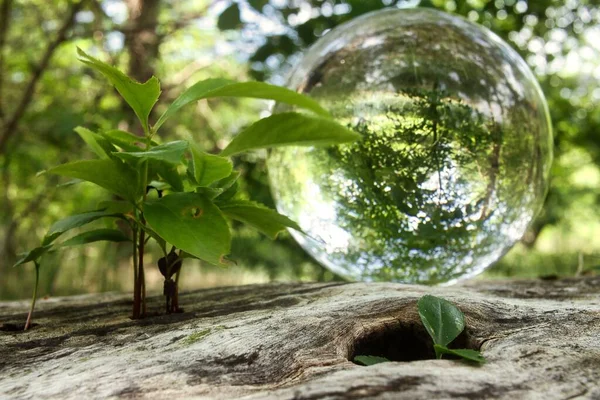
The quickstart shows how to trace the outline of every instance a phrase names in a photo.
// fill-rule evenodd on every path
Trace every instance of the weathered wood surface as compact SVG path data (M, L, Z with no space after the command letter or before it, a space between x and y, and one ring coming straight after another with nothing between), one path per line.
M557 281L481 282L459 286L435 288L394 284L279 284L211 289L181 295L185 314L159 315L139 321L129 320L130 299L123 295L101 295L41 300L35 320L39 325L26 333L0 332L0 399L50 399L131 398L166 399L199 398L230 399L357 399L600 399L600 277ZM454 360L416 360L361 367L347 360L356 352L385 353L396 359L426 357L432 353L428 337L420 324L415 301L426 292L442 296L457 304L466 315L468 331L459 338L463 345L481 349L489 362L480 368ZM0 324L23 323L27 306L24 302L0 303ZM162 313L162 296L151 299L149 311Z

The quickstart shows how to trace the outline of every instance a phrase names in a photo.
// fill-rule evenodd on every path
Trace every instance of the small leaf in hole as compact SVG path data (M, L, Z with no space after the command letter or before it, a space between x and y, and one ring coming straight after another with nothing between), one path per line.
M353 362L360 365L367 366L386 362L390 362L390 360L384 357L374 356L360 355L354 357Z
M435 344L446 346L456 338L464 330L464 316L460 310L454 305L448 301L444 299L429 295L425 295L419 299L418 304L419 315L427 331L432 338Z
M454 355L460 357L464 360L478 363L482 364L486 362L485 358L479 351L468 349L450 349L443 346L438 345L434 345L434 348L437 354L447 354Z
M482 364L486 361L479 351L468 349L450 349L446 347L463 331L465 326L464 315L455 305L444 299L429 295L424 295L418 302L418 308L419 314L424 326L434 342L434 347L436 358L441 359L443 354L447 354L457 356L465 360Z

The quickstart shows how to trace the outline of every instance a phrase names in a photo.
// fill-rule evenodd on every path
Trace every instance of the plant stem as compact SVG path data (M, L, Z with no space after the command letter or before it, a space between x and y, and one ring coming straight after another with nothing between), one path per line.
M175 280L175 292L172 301L172 312L179 312L178 293L178 284L181 271L181 269L176 273Z
M144 259L145 241L145 231L142 229L139 236L139 248L138 265L139 293L141 301L141 317L145 316L146 312L145 289L145 277L143 259ZM145 224L145 221L142 215L140 223Z
M33 311L34 311L37 295L38 286L39 282L39 271L40 265L36 260L35 265L35 270L36 274L35 283L30 310L28 314L27 320L24 327L24 330L28 330L31 324Z
M147 195L148 167L148 160L142 162L142 185L143 191L142 208L139 215L139 221L140 227L138 251L138 283L135 289L139 297L140 301L138 308L138 318L144 317L146 313L145 284L144 261L145 241L145 231L143 228L146 223L143 213L143 203L145 202ZM150 149L150 140L146 131L147 143L146 151Z
M138 262L137 234L138 229L136 225L133 229L133 261L134 283L134 295L133 304L132 319L140 319L140 296L139 285Z

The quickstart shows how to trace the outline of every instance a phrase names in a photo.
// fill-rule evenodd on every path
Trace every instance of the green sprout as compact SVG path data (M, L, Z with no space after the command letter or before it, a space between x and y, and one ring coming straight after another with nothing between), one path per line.
M465 323L464 314L452 303L444 299L430 295L425 295L419 299L417 305L419 314L422 322L426 330L432 339L434 344L434 349L437 359L441 359L443 354L455 356L467 361L482 364L487 361L479 351L468 349L451 349L447 347L452 341L454 341L465 328ZM359 355L354 357L353 361L360 365L367 366L391 361L382 356Z
M443 354L454 355L468 361L479 363L484 363L485 359L479 351L468 349L451 349L447 347L465 328L464 314L453 304L444 299L429 295L424 295L418 302L418 307L420 318L427 331L433 340L435 353L437 359L441 359Z

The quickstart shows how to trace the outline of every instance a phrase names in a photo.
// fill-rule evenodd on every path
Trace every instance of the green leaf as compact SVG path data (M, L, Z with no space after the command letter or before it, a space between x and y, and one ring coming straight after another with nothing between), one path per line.
M220 156L229 156L253 149L292 145L299 146L325 146L351 142L360 138L361 136L330 119L290 112L272 115L251 125L236 136L229 145L221 152Z
M146 83L140 83L133 80L114 67L102 62L95 58L86 54L82 49L77 49L80 61L103 74L114 86L126 102L131 106L141 123L145 132L149 132L148 117L154 105L157 101L160 95L160 84L157 78L153 76Z
M236 180L220 194L215 198L215 202L218 203L223 203L228 201L232 199L237 193L239 189L239 184L237 180Z
M180 192L184 191L183 181L177 169L177 166L166 162L160 161L151 161L151 167L170 187L174 191Z
M305 109L310 110L317 114L328 118L331 115L314 100L306 96L283 87L268 84L259 82L237 82L225 79L217 78L204 80L196 83L181 94L168 108L161 116L153 128L157 131L163 123L182 107L192 102L207 98L220 97L241 97L273 100L292 105Z
M233 169L233 164L229 159L215 155L205 153L198 149L197 146L191 144L190 146L192 153L191 165L193 170L193 175L196 182L199 186L207 186L221 179L228 177L231 173Z
M42 255L49 251L52 245L48 244L49 245L44 245L33 249L28 252L21 254L20 257L13 266L14 267L31 262L37 262Z
M465 325L464 320L464 315L456 306L444 299L429 295L425 295L418 300L418 309L420 317L427 331L436 345L446 346L454 340L463 330Z
M448 354L457 356L465 360L474 362L482 364L486 362L485 358L479 351L468 349L450 349L446 347L435 344L434 347L436 354L440 355L443 354Z
M114 229L98 229L96 230L88 231L75 236L60 244L60 247L67 247L71 246L82 245L99 241L123 242L131 240L122 231Z
M203 187L199 187L197 188L196 188L195 192L206 196L208 199L212 200L214 199L223 193L223 189L219 188Z
M144 207L144 215L149 226L162 238L178 248L199 258L215 265L222 264L222 259L230 250L231 237L228 225L220 210L205 196L195 193L173 193L159 199L145 202Z
M180 163L184 154L188 147L188 141L174 141L154 147L147 151L142 150L133 152L115 152L114 155L124 160L129 161L154 160L161 161L176 165Z
M358 364L365 366L368 366L386 362L390 362L390 360L384 357L374 356L368 356L360 355L354 357L353 361Z
M238 180L240 176L240 172L233 170L230 175L216 182L211 185L213 187L217 187L225 190L233 186Z
M87 212L70 216L56 222L50 227L43 240L42 245L47 245L52 243L57 238L64 233L72 229L80 227L101 218L108 217L121 217L121 215L107 210L100 210L96 211Z
M223 11L219 16L217 23L218 28L221 30L231 30L239 28L242 24L240 16L240 11L238 3L234 3Z
M236 201L232 201L218 205L224 215L232 219L246 223L273 239L276 239L278 233L289 227L302 232L301 228L293 221L287 217L278 213L278 212L258 203L240 200Z
M60 165L50 169L46 172L69 177L80 179L94 183L130 201L135 202L142 195L137 171L118 160L107 159L105 160L82 160Z
M115 150L110 148L112 147L104 138L92 131L83 127L76 127L74 130L88 145L96 155L97 155L102 159L108 159L111 151Z
M125 151L132 152L141 151L142 147L139 146L144 144L144 138L136 135L132 133L120 130L108 130L100 133L100 135L113 144L119 147ZM152 142L153 146L158 144L156 142Z

